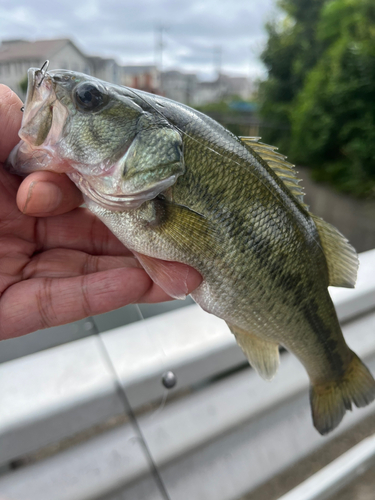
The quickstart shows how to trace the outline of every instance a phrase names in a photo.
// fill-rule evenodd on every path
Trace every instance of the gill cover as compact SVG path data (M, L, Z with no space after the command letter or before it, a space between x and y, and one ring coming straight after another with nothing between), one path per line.
M184 173L185 169L183 153L183 144L180 134L174 129L163 118L145 113L140 116L137 125L137 132L135 137L126 153L120 161L121 168L124 181L124 190L131 194L135 192L148 191L151 195L146 199L151 199L175 183L178 176Z

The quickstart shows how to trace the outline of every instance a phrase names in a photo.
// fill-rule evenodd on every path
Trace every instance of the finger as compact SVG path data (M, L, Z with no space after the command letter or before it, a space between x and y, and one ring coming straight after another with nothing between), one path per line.
M23 268L22 279L41 278L65 278L90 274L103 271L125 267L130 268L141 268L141 266L135 257L127 256L97 256L74 250L58 249L54 249L35 255L27 265Z
M35 234L38 250L47 250L55 248L65 248L78 250L95 255L133 255L109 230L97 217L88 210L84 208L78 208L70 212L54 217L41 218L37 219L36 232Z
M59 248L77 250L93 255L116 256L128 256L133 257L132 252L123 245L94 214L83 208L79 208L69 213L55 217L38 219L36 233L37 247L39 251L46 251ZM182 264L179 264L180 270L180 276L184 275L187 282L188 293L193 290L201 283L202 279L201 275L196 271L188 266L185 274L181 272ZM156 299L148 298L152 301L157 301Z
M21 126L22 114L21 110L22 102L16 94L10 89L7 86L0 84L0 120L1 124L0 145L0 162L4 162L13 148L19 141L18 132Z
M144 270L136 268L121 268L72 278L50 279L44 278L32 279L21 282L7 289L2 296L0 303L0 316L2 320L0 326L0 339L10 338L26 334L36 330L64 324L82 319L86 317L107 312L124 306L128 304L140 302L159 302L171 299L166 293L153 283ZM187 286L191 286L192 281L190 277Z
M175 276L174 290L180 290L187 295L194 291L202 282L202 276L198 271L191 267L177 262L170 262L170 267L169 272ZM143 296L139 298L138 302L145 303L155 303L163 301L170 300L170 296L155 283L153 283L151 287L147 290ZM173 271L172 265L177 270ZM162 298L164 294L166 298Z
M153 285L149 277L142 269L130 268L122 268L78 277L55 279L40 278L23 281L7 289L2 296L0 303L0 316L2 320L0 326L0 338L10 338L25 334L40 329L64 324L82 319L88 316L99 314L139 301ZM160 295L161 300L168 299L162 291Z
M30 174L21 184L17 194L17 204L20 211L27 215L40 217L58 215L68 212L81 205L83 202L82 194L66 175L47 171L41 171Z

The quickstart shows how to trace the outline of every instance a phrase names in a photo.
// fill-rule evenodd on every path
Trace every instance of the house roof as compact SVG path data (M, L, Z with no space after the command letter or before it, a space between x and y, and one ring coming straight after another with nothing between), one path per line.
M80 50L68 39L52 39L50 40L39 40L34 42L26 41L12 40L3 42L0 46L0 62L4 62L16 60L43 59L48 59L65 46L70 43L74 46L76 50L82 54Z

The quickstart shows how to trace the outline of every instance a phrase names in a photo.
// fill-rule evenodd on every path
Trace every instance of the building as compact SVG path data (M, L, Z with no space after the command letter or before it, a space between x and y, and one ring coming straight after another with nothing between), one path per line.
M246 77L233 77L221 74L220 77L221 83L226 86L226 91L229 95L238 97L244 100L247 100L251 98L253 91L253 87L252 83L250 79Z
M55 69L62 68L89 74L93 74L93 65L89 58L83 54L80 50L73 42L68 39L57 39L53 40L41 40L33 42L22 40L13 40L3 41L0 46L0 82L8 86L18 94L21 98L25 98L21 86L21 82L25 80L28 68L33 67L40 68L47 59L50 61L49 69Z
M176 70L162 72L162 82L161 89L164 96L173 100L189 105L195 104L195 97L198 88L199 82L196 74L187 74Z
M222 74L215 80L211 81L199 81L196 74L189 74L174 70L168 71L162 73L162 81L161 92L164 96L187 105L198 106L220 101L229 97L236 97L240 99L247 100L251 98L252 89L251 82L247 77L233 77Z
M143 66L139 65L132 66L123 66L121 69L121 84L126 86L145 91L156 94L160 94L160 73L156 66L152 65L147 65Z
M246 100L250 99L252 94L252 85L250 80L245 77L232 77L221 73L216 80L200 82L197 88L194 96L193 103L197 106L220 101L229 97L233 97L235 96L241 99Z
M121 85L122 69L113 58L108 59L95 56L88 57L92 65L93 69L93 75L99 79L119 85Z
M113 58L105 58L94 56L86 56L70 39L57 39L55 40L41 40L32 42L24 40L13 40L3 41L0 46L0 81L13 89L23 100L25 87L27 71L30 67L41 67L46 60L50 61L49 69L65 69L90 74L105 81L161 95L182 103L194 106L198 106L235 96L245 100L250 98L252 89L249 78L243 77L232 77L222 74L214 81L199 81L196 74L181 72L177 70L167 71L161 75L156 65L139 65L119 66Z
M211 103L220 101L227 96L227 86L218 80L212 81L204 81L200 82L196 93L194 97L194 105L199 106Z

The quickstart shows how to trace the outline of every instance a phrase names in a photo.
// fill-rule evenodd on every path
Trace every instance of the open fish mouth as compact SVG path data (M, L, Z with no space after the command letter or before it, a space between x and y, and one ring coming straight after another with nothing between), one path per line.
M154 184L148 189L128 194L118 194L112 195L98 190L83 176L79 172L75 171L67 174L69 177L85 195L108 210L122 211L126 210L139 208L144 202L153 199L161 193L173 185L176 181L177 176L173 175Z

